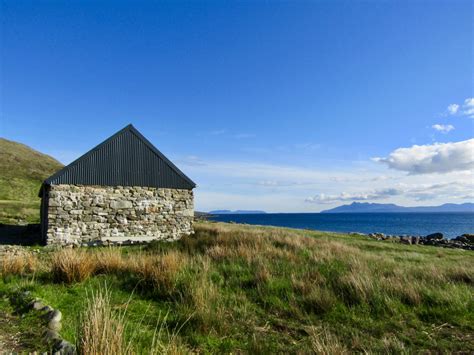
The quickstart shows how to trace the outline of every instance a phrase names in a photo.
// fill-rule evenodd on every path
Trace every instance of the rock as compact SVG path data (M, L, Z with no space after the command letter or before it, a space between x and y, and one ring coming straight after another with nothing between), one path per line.
M52 341L60 339L60 336L57 331L49 329L47 329L44 334L44 338L48 341Z
M453 240L469 244L474 244L474 235L470 234L464 234L462 235L457 237L453 239Z
M55 344L53 348L53 352L57 352L62 355L71 355L76 354L76 350L74 346L70 343L64 340L61 340Z
M35 300L31 305L31 307L33 310L37 310L38 311L44 308L46 306L43 303L37 300Z
M131 201L121 200L117 200L119 201L111 201L110 206L110 208L115 209L128 209L133 207L131 206L133 206Z
M52 320L48 322L48 328L57 332L59 332L61 330L62 326L60 321L54 320Z
M55 310L51 307L52 306L47 305L45 306L40 310L44 312L50 313Z
M56 322L60 322L62 318L62 313L58 310L54 310L50 312L49 312L47 316L48 316L48 319L51 323L52 321Z
M412 237L410 236L403 236L401 237L400 238L400 242L404 244L410 244L411 246L412 242Z
M436 240L440 240L444 239L444 235L441 233L434 233L429 235L428 235L424 238L427 238L425 239L431 241Z

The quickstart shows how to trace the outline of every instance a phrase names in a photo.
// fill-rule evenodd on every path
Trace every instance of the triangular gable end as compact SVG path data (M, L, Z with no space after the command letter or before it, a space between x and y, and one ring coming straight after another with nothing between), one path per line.
M162 188L193 189L196 185L141 134L130 124L88 152L44 181L45 185L67 184L113 186L144 186Z

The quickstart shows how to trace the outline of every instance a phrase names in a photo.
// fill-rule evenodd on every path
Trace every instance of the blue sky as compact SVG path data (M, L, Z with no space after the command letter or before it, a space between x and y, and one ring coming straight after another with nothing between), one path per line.
M1 79L0 136L27 144L67 164L127 124L132 123L197 183L196 208L200 210L221 209L262 209L279 212L316 211L352 201L387 202L416 205L474 201L474 177L473 8L472 1L311 1L279 2L247 1L243 2L75 1L17 1L1 0Z

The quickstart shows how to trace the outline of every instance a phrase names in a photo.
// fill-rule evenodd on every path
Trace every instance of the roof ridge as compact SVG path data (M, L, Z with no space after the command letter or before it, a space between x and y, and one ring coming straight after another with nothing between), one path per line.
M174 164L160 151L144 136L131 124L130 124L125 128L129 127L130 131L134 134L143 142L147 145L147 147L151 149L153 153L154 153L165 162L168 166L191 184L195 186L197 185L189 178Z

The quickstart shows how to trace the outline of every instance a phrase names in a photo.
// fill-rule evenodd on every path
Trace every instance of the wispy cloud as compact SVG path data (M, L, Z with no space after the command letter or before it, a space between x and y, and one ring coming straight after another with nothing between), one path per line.
M439 132L443 133L447 133L455 129L456 128L452 125L448 124L448 125L439 124L435 124L431 127L434 129Z
M231 138L240 139L245 139L252 138L256 137L256 134L252 133L232 133L234 132L227 130L229 129L214 129L216 130L212 130L205 132L199 132L195 135L200 136L223 136Z
M464 141L445 143L436 143L429 145L417 145L407 148L399 148L390 153L388 157L380 158L373 158L374 161L386 164L390 168L407 172L411 174L450 173L448 172L469 170L474 168L474 139Z
M387 170L388 163L379 164L369 161L362 163L347 162L338 168L326 166L322 168L307 166L273 164L256 161L218 160L192 156L180 159L176 159L180 168L195 181L199 183L199 187L196 191L196 209L201 210L224 208L229 209L263 209L268 211L281 212L315 211L350 201L381 201L410 206L426 200L432 203L461 202L471 199L474 189L474 176L471 170L455 171L427 176L419 174L407 174L401 169ZM421 162L419 169L426 170L423 159L419 158L415 161ZM458 160L455 154L447 153L448 159ZM399 164L400 157L394 158L393 164ZM436 147L436 151L443 155L443 149ZM412 165L417 165L408 155Z
M246 133L238 133L240 134L236 134L235 133L234 138L238 139L242 139L255 138L256 136L256 134Z
M368 191L370 192L354 193L342 192L341 194L335 195L327 195L323 193L308 198L304 201L309 203L326 204L337 202L344 202L376 200L384 199L398 195L402 194L401 190L393 188L387 188L387 189Z
M446 114L444 115L453 116L457 115L460 116L465 116L470 118L474 118L474 98L466 98L462 104L460 104L454 103L449 105L446 110Z
M193 155L190 155L186 157L181 159L179 159L176 161L180 164L181 164L189 166L205 166L206 164L203 160L198 157Z
M463 107L463 111L462 109L463 115L467 116L471 118L474 118L474 98L467 98L464 102Z
M473 195L474 186L474 182L448 182L446 183L410 185L400 184L395 187L389 187L380 189L349 193L350 192L342 192L341 194L329 195L322 193L305 199L305 202L319 204L325 204L360 201L368 201L385 200L397 196L402 196L410 198L416 201L423 201L444 198L464 199Z
M222 135L226 133L228 131L224 129L219 129L217 130L213 130L208 133L211 135Z
M447 108L447 110L448 114L453 115L455 115L458 111L460 107L460 105L456 104L450 104Z
M416 186L406 187L404 193L407 197L412 198L417 201L422 201L443 198L443 199L448 198L465 199L467 195L471 194L472 197L472 191L474 191L474 182L464 182L456 181L458 182L453 182L434 184L424 184Z

